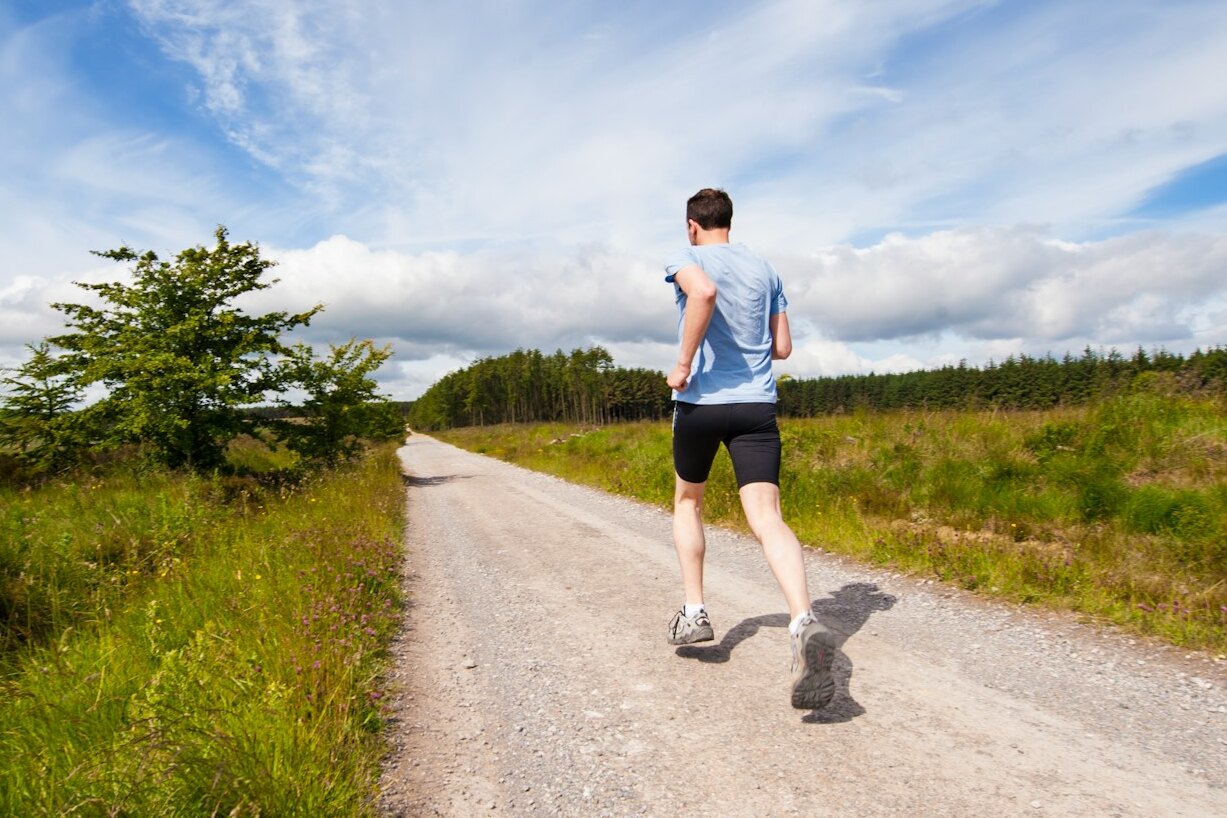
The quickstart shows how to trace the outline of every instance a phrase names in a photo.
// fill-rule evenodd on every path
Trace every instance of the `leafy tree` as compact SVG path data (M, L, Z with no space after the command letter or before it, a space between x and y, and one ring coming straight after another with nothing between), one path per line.
M81 443L80 419L71 411L82 399L82 389L62 360L53 355L49 343L45 342L27 346L31 353L31 359L0 381L8 390L1 403L4 412L0 416L0 441L18 453L22 458L38 468L55 468L68 463L74 458Z
M273 285L262 277L275 262L261 258L258 247L252 243L230 244L225 227L217 227L213 249L199 246L181 251L173 261L162 261L152 250L139 255L127 246L95 254L122 263L133 263L131 283L77 284L96 295L102 305L59 303L52 305L67 316L67 327L74 331L49 339L67 352L63 359L82 385L103 384L108 391L99 408L111 421L105 429L105 442L112 443L140 442L155 459L169 466L214 467L221 462L226 443L255 422L239 410L286 388L286 373L277 358L290 352L280 339L281 333L307 323L322 306L295 315L280 311L251 316L233 304L238 297Z
M326 358L316 359L309 345L299 344L289 349L285 368L288 378L306 392L301 418L294 418L281 424L281 432L291 447L309 459L332 463L351 456L361 449L361 438L395 439L404 435L404 422L398 409L377 392L378 384L371 376L391 354L391 346L377 347L369 340L359 341L352 339L341 346L332 345Z

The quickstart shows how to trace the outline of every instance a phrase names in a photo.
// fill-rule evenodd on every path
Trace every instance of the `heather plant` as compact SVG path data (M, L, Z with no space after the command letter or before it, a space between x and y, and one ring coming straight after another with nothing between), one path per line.
M938 578L974 591L1017 601L1071 609L1185 645L1227 649L1227 464L1227 415L1222 398L1182 394L1163 378L1153 376L1114 398L1087 406L1039 411L857 412L780 422L786 452L781 489L785 514L803 542ZM640 423L599 428L559 425L468 428L439 433L444 439L534 468L670 507L673 482L668 424ZM709 519L744 525L727 457L718 457L704 507Z
M379 675L386 645L400 614L398 584L404 491L394 451L387 446L341 469L304 476L296 484L245 480L236 491L222 478L134 469L0 494L5 642L0 653L0 815L223 815L372 816L381 745Z

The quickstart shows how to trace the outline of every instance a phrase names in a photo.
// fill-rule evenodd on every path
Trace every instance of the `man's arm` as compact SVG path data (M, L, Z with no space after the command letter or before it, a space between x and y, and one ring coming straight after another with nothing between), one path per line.
M769 326L772 338L772 360L786 360L792 352L792 341L786 312L781 312L769 316Z
M683 390L689 378L692 362L706 332L714 311L717 293L716 286L699 265L686 265L675 274L675 281L687 297L677 364L667 377L667 383L673 390Z

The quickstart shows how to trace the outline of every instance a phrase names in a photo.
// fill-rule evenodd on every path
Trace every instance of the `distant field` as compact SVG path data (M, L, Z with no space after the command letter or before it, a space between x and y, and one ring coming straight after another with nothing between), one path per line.
M782 497L786 516L804 542L880 564L892 565L1003 599L1073 610L1184 646L1227 652L1227 413L1221 400L1139 392L1089 407L1029 412L868 412L781 422L785 451ZM673 484L668 423L639 423L598 428L550 424L464 428L437 433L443 440L529 467L669 507ZM727 455L721 453L709 485L706 514L710 520L744 526Z
M313 476L269 479L267 471L286 459L249 440L230 451L234 469L266 473L258 477L200 477L122 465L29 489L0 491L0 815L252 816L263 815L372 816L382 746L378 679L386 645L400 618L399 577L404 488L393 445L385 445L355 465Z

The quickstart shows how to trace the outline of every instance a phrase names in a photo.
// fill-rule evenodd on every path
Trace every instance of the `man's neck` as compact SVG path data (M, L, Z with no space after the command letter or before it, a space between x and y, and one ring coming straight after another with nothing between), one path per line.
M694 239L692 243L696 246L702 245L723 244L729 243L729 228L718 228L707 230L700 228L694 232Z

